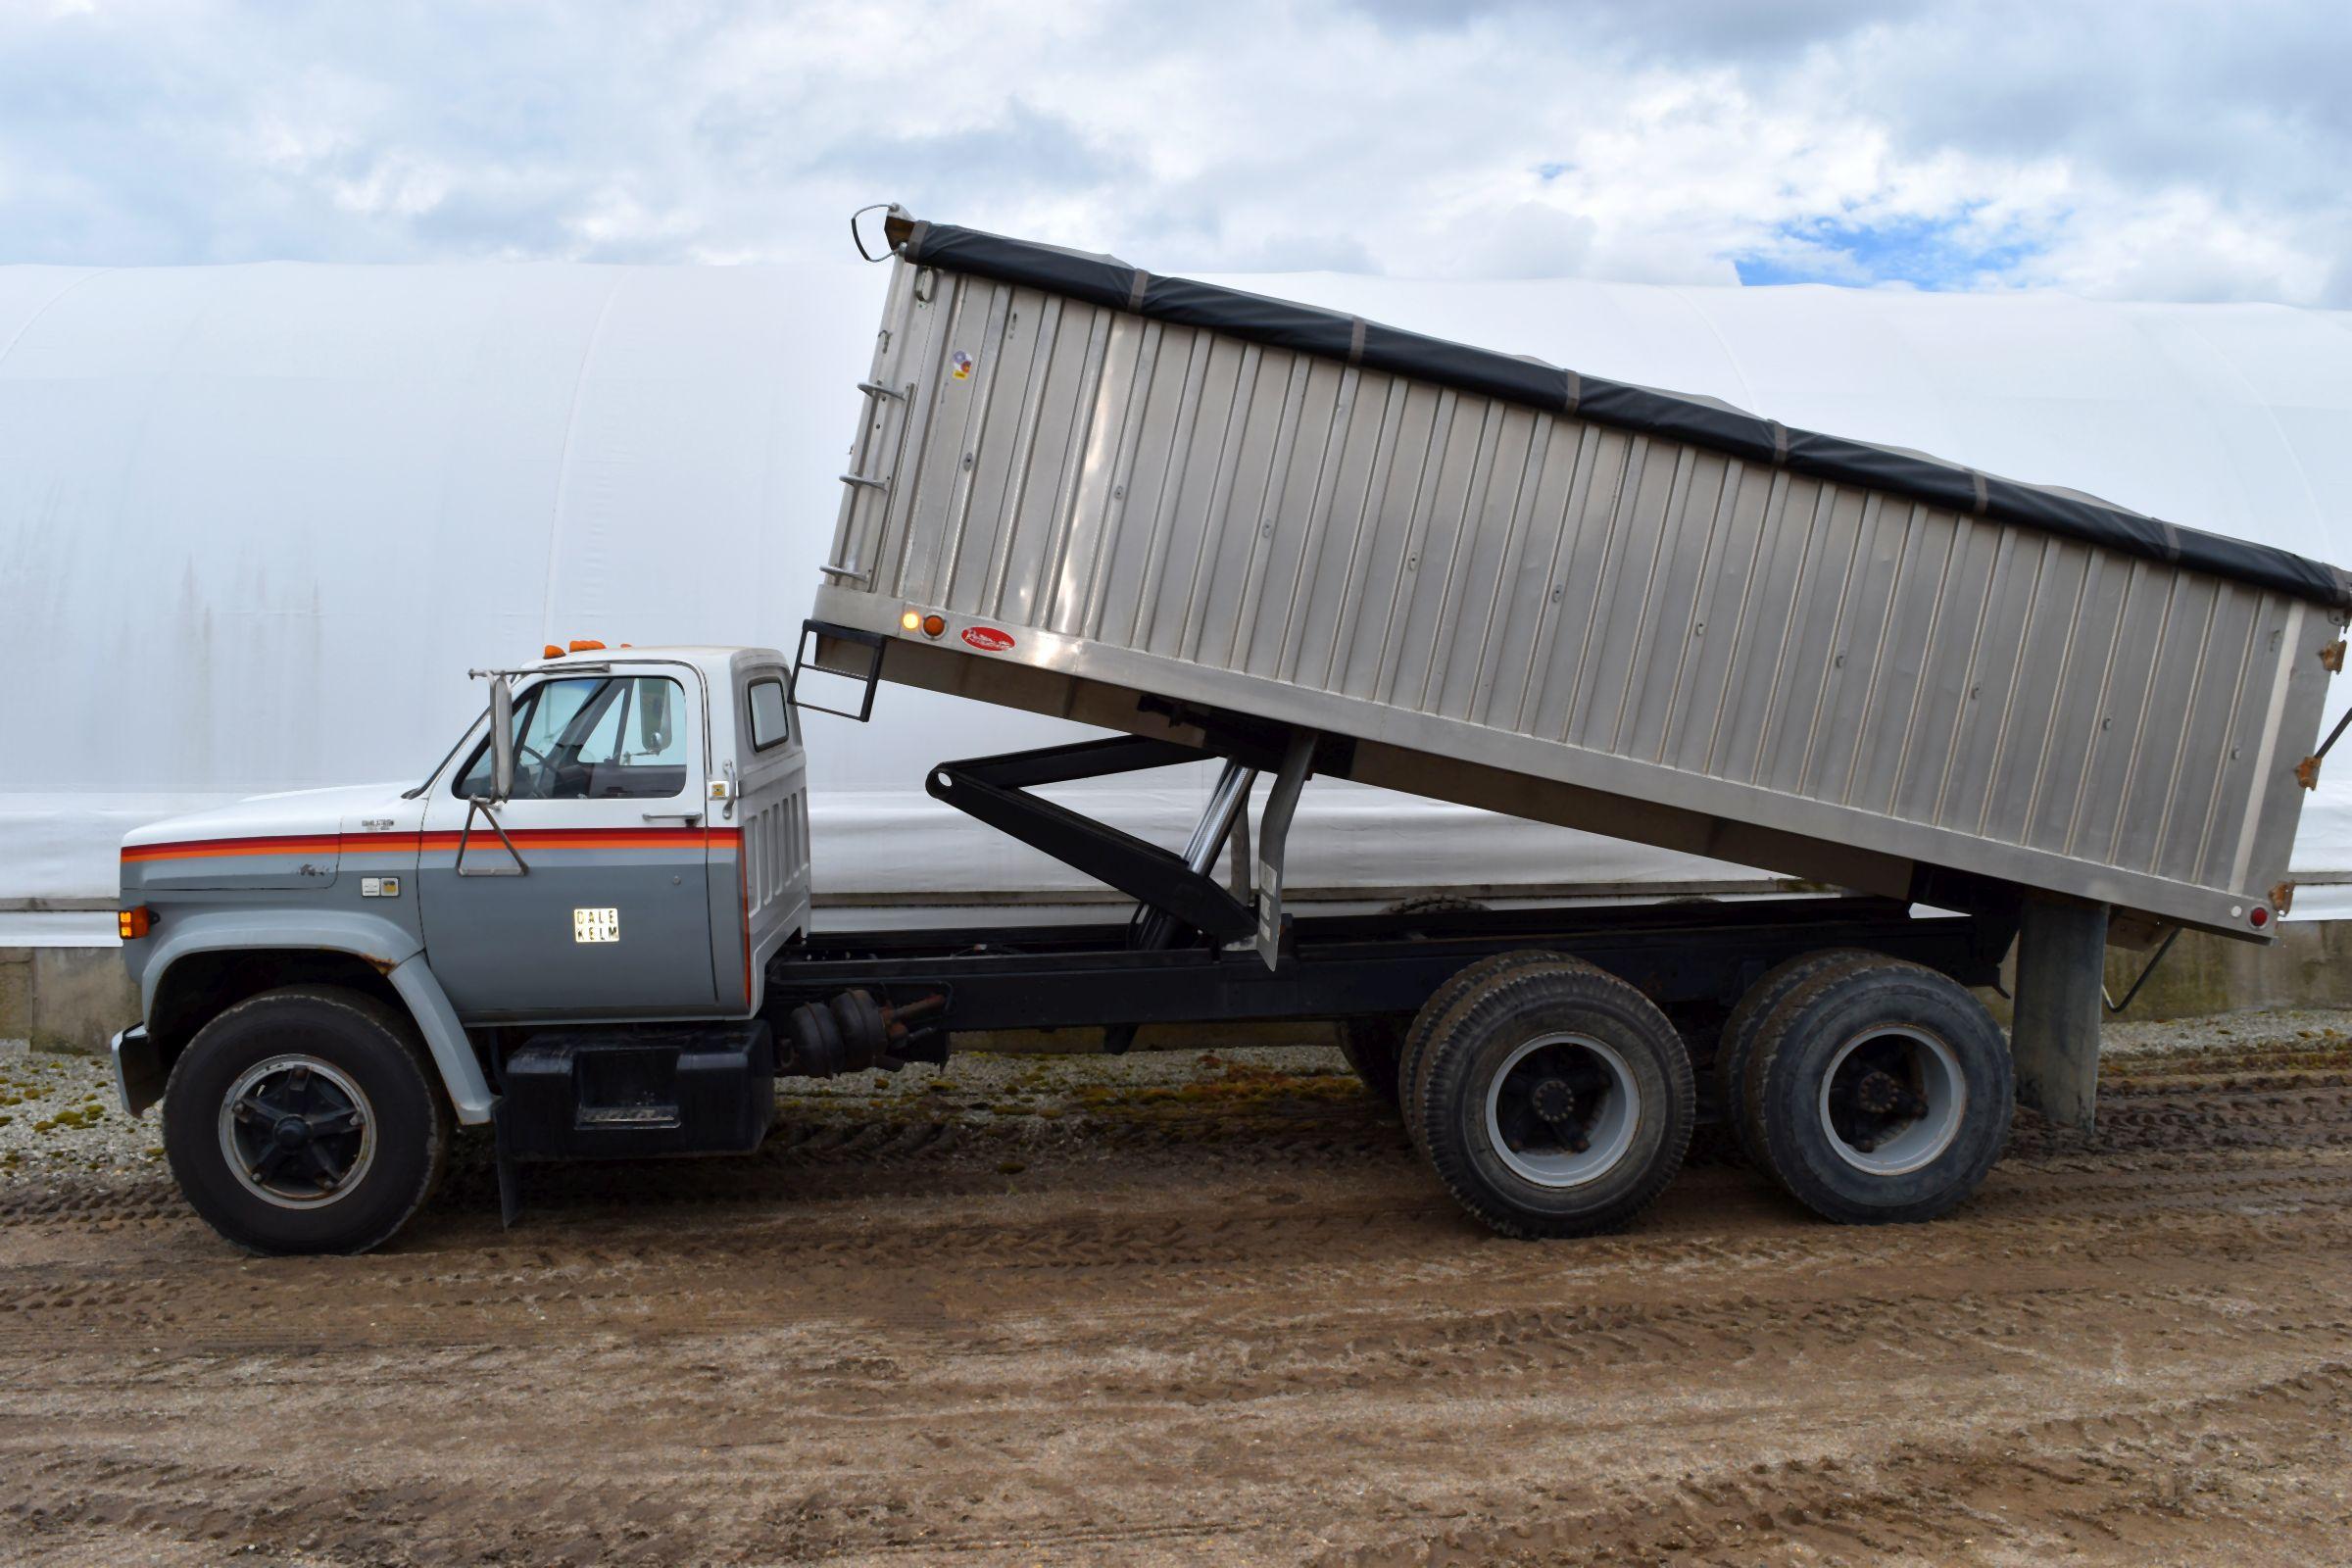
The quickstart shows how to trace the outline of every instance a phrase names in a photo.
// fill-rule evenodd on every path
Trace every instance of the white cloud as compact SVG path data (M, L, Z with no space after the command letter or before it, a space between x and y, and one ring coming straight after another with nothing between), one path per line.
M1148 7L1087 3L460 4L289 11L254 0L123 0L99 8L0 11L0 259L112 262L557 256L608 259L789 259L839 245L849 208L884 196L948 219L1120 253L1162 270L1339 267L1426 274L1579 274L1679 282L1783 275L1953 286L2042 285L2114 296L2352 302L2352 114L2339 85L2352 49L2352 13L2338 3L2067 8L1985 0L1919 8L1846 3L1537 6L1385 0Z

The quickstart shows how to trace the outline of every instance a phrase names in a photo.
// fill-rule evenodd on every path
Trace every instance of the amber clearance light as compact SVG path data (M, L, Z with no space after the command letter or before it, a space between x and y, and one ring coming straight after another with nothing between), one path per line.
M140 906L118 911L119 936L124 941L144 938L148 935L152 924L152 913L146 906Z

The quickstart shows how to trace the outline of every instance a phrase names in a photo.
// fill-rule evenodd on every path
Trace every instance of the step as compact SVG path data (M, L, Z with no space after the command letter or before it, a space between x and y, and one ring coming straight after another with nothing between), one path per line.
M527 1159L589 1158L750 1152L762 1140L773 1113L774 1048L764 1020L686 1025L577 1027L550 1030L531 1036L506 1059L497 1120L507 1152Z

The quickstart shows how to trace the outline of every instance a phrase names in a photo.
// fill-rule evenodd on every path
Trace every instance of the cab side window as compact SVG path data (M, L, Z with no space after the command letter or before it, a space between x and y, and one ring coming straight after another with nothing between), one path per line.
M688 768L685 698L679 682L665 677L584 676L544 681L523 694L515 703L514 731L517 752L514 800L669 799L685 792ZM486 738L459 774L453 793L467 798L488 793L491 762Z
M749 732L755 751L764 751L791 740L788 694L782 679L772 676L762 676L753 679L748 688Z

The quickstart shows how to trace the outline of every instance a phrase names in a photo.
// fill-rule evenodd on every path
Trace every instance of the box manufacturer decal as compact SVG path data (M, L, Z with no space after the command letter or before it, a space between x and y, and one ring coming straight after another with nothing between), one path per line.
M998 653L1011 650L1015 645L1015 640L1010 634L993 627L982 625L975 625L963 629L959 636L969 645L984 652Z

